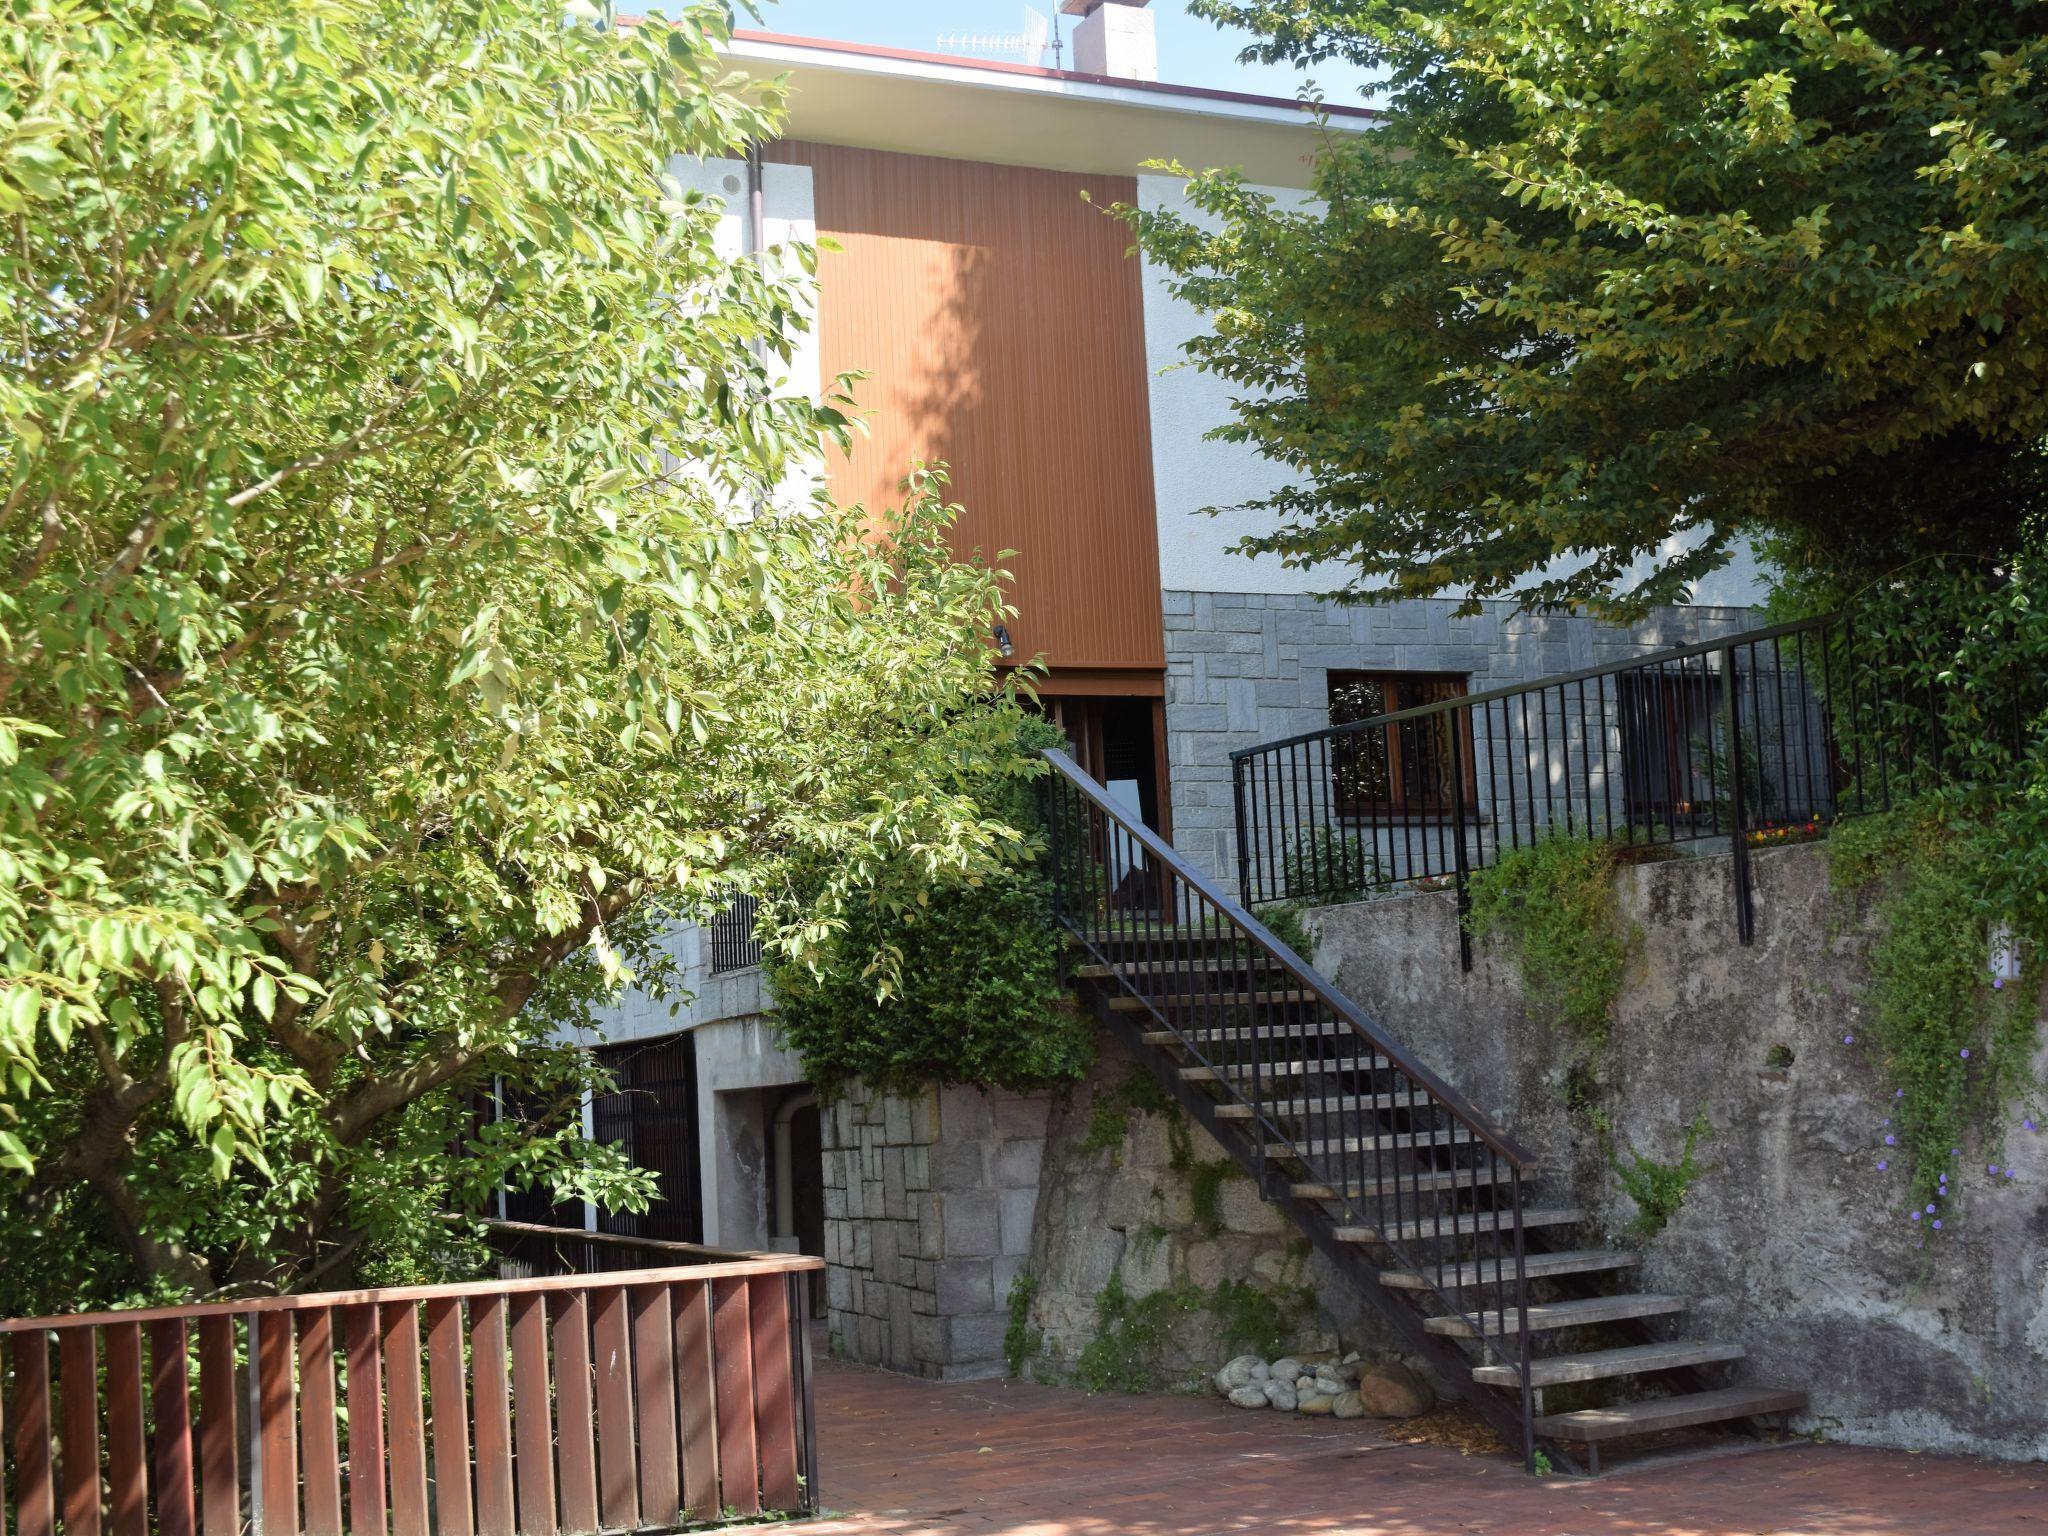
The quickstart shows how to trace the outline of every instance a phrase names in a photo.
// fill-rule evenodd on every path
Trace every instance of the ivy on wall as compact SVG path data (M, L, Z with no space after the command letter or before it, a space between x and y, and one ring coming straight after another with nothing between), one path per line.
M1902 1173L1907 1180L1908 1222L1939 1230L1964 1175L1963 1158L1974 1146L1993 1178L2000 1178L2011 1105L2041 1090L2032 1068L2038 1020L2033 997L2019 987L2005 988L1991 972L1983 897L1991 881L1986 862L1997 857L1996 817L1971 816L1944 802L1930 799L1887 814L1842 822L1828 841L1832 881L1843 895L1867 899L1877 932L1870 956L1863 1043L1877 1052L1892 1094L1883 1123L1878 1169Z
M1466 926L1476 940L1498 935L1512 945L1527 996L1538 1012L1569 1028L1594 1049L1604 1045L1612 1015L1640 936L1622 917L1614 886L1616 848L1608 842L1581 838L1559 830L1525 847L1504 851L1495 865L1472 873Z

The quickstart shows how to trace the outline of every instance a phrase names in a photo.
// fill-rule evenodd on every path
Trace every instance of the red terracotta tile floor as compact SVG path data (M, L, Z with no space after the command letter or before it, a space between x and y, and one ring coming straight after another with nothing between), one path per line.
M1178 1396L1114 1397L1012 1383L935 1384L820 1360L816 1382L823 1500L831 1518L782 1528L812 1536L948 1536L1005 1532L1014 1536L1218 1536L1222 1533L1316 1533L1320 1536L1788 1536L2048 1536L2048 1466L1809 1444L1632 1472L1620 1465L1603 1480L1531 1480L1511 1461L1385 1441L1369 1423L1340 1424L1234 1409L1219 1400Z

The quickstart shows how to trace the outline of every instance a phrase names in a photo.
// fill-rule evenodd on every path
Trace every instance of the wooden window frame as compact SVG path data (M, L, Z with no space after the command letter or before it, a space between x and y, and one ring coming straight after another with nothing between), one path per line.
M1411 800L1407 781L1422 756L1407 743L1417 738L1417 722L1400 722L1377 733L1355 734L1348 739L1359 742L1377 740L1385 764L1388 789L1386 796L1366 798L1342 789L1343 772L1338 763L1346 737L1333 738L1331 749L1331 799L1338 819L1349 822L1444 821L1454 812L1447 793ZM1325 678L1332 726L1347 723L1338 719L1340 690L1368 683L1380 686L1386 706L1379 713L1388 714L1469 694L1469 673L1364 669L1330 669ZM1451 714L1460 736L1464 807L1468 821L1478 815L1476 764L1469 710ZM1390 735L1402 748L1388 753L1385 745ZM1431 689L1444 690L1433 697L1425 696Z

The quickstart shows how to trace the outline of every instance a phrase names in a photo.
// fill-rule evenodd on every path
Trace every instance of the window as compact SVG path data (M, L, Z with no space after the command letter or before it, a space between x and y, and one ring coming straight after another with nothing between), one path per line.
M1460 712L1449 712L1331 738L1331 765L1336 813L1355 818L1449 815L1453 806L1452 721L1460 732L1463 790L1468 810L1476 805L1469 720ZM1339 726L1465 696L1468 678L1460 674L1332 671L1327 675L1331 724Z
M1718 761L1726 743L1717 745L1715 730L1721 711L1721 677L1707 670L1704 658L1698 673L1681 665L1679 671L1626 672L1615 678L1626 814L1631 825L1651 823L1717 825L1725 812L1720 803L1727 792L1725 767Z
M635 1042L597 1048L597 1057L614 1075L616 1090L592 1098L592 1125L596 1142L619 1144L634 1164L657 1175L658 1193L647 1212L600 1212L597 1223L599 1231L669 1241L702 1242L696 1063L693 1037L686 1033L651 1042Z
M762 963L762 945L756 933L759 915L759 900L752 895L736 894L712 919L709 925L710 974L717 975L758 966Z

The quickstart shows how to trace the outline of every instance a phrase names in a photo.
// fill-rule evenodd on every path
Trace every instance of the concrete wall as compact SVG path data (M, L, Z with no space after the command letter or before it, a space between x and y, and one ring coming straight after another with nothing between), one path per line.
M1007 1293L1030 1248L1050 1101L1047 1097L937 1086L915 1096L872 1094L855 1087L826 1109L822 1117L827 1271L827 1318L834 1352L866 1364L939 1379L971 1379L1002 1375Z
M1749 1351L1739 1379L1806 1388L1812 1395L1811 1426L1854 1443L2048 1458L2048 1139L2011 1125L1957 1159L1959 1194L1933 1242L1905 1218L1905 1176L1877 1170L1893 1087L1859 1026L1871 925L1831 892L1824 848L1763 851L1755 857L1756 945L1734 943L1731 858L1723 856L1641 866L1620 875L1624 912L1642 928L1643 946L1598 1064L1596 1100L1612 1121L1617 1151L1675 1162L1688 1124L1703 1111L1715 1130L1697 1156L1708 1166L1667 1228L1643 1247L1642 1288L1692 1297L1688 1336L1739 1340ZM1409 896L1315 911L1319 967L1364 1009L1536 1151L1546 1170L1538 1192L1584 1205L1614 1232L1634 1216L1589 1127L1564 1101L1573 1044L1528 1014L1510 957L1484 945L1471 975L1460 973L1452 896ZM1774 1047L1790 1050L1790 1065L1774 1066ZM2017 1176L1987 1176L1992 1160Z
M1636 628L1622 629L1581 617L1517 615L1508 604L1491 604L1478 616L1458 617L1450 599L1366 607L1343 605L1308 596L1249 592L1167 591L1163 601L1167 663L1166 712L1175 846L1199 867L1236 889L1235 829L1230 752L1328 726L1327 674L1333 669L1466 673L1474 692L1600 665L1753 627L1755 616L1748 608L1664 608Z

